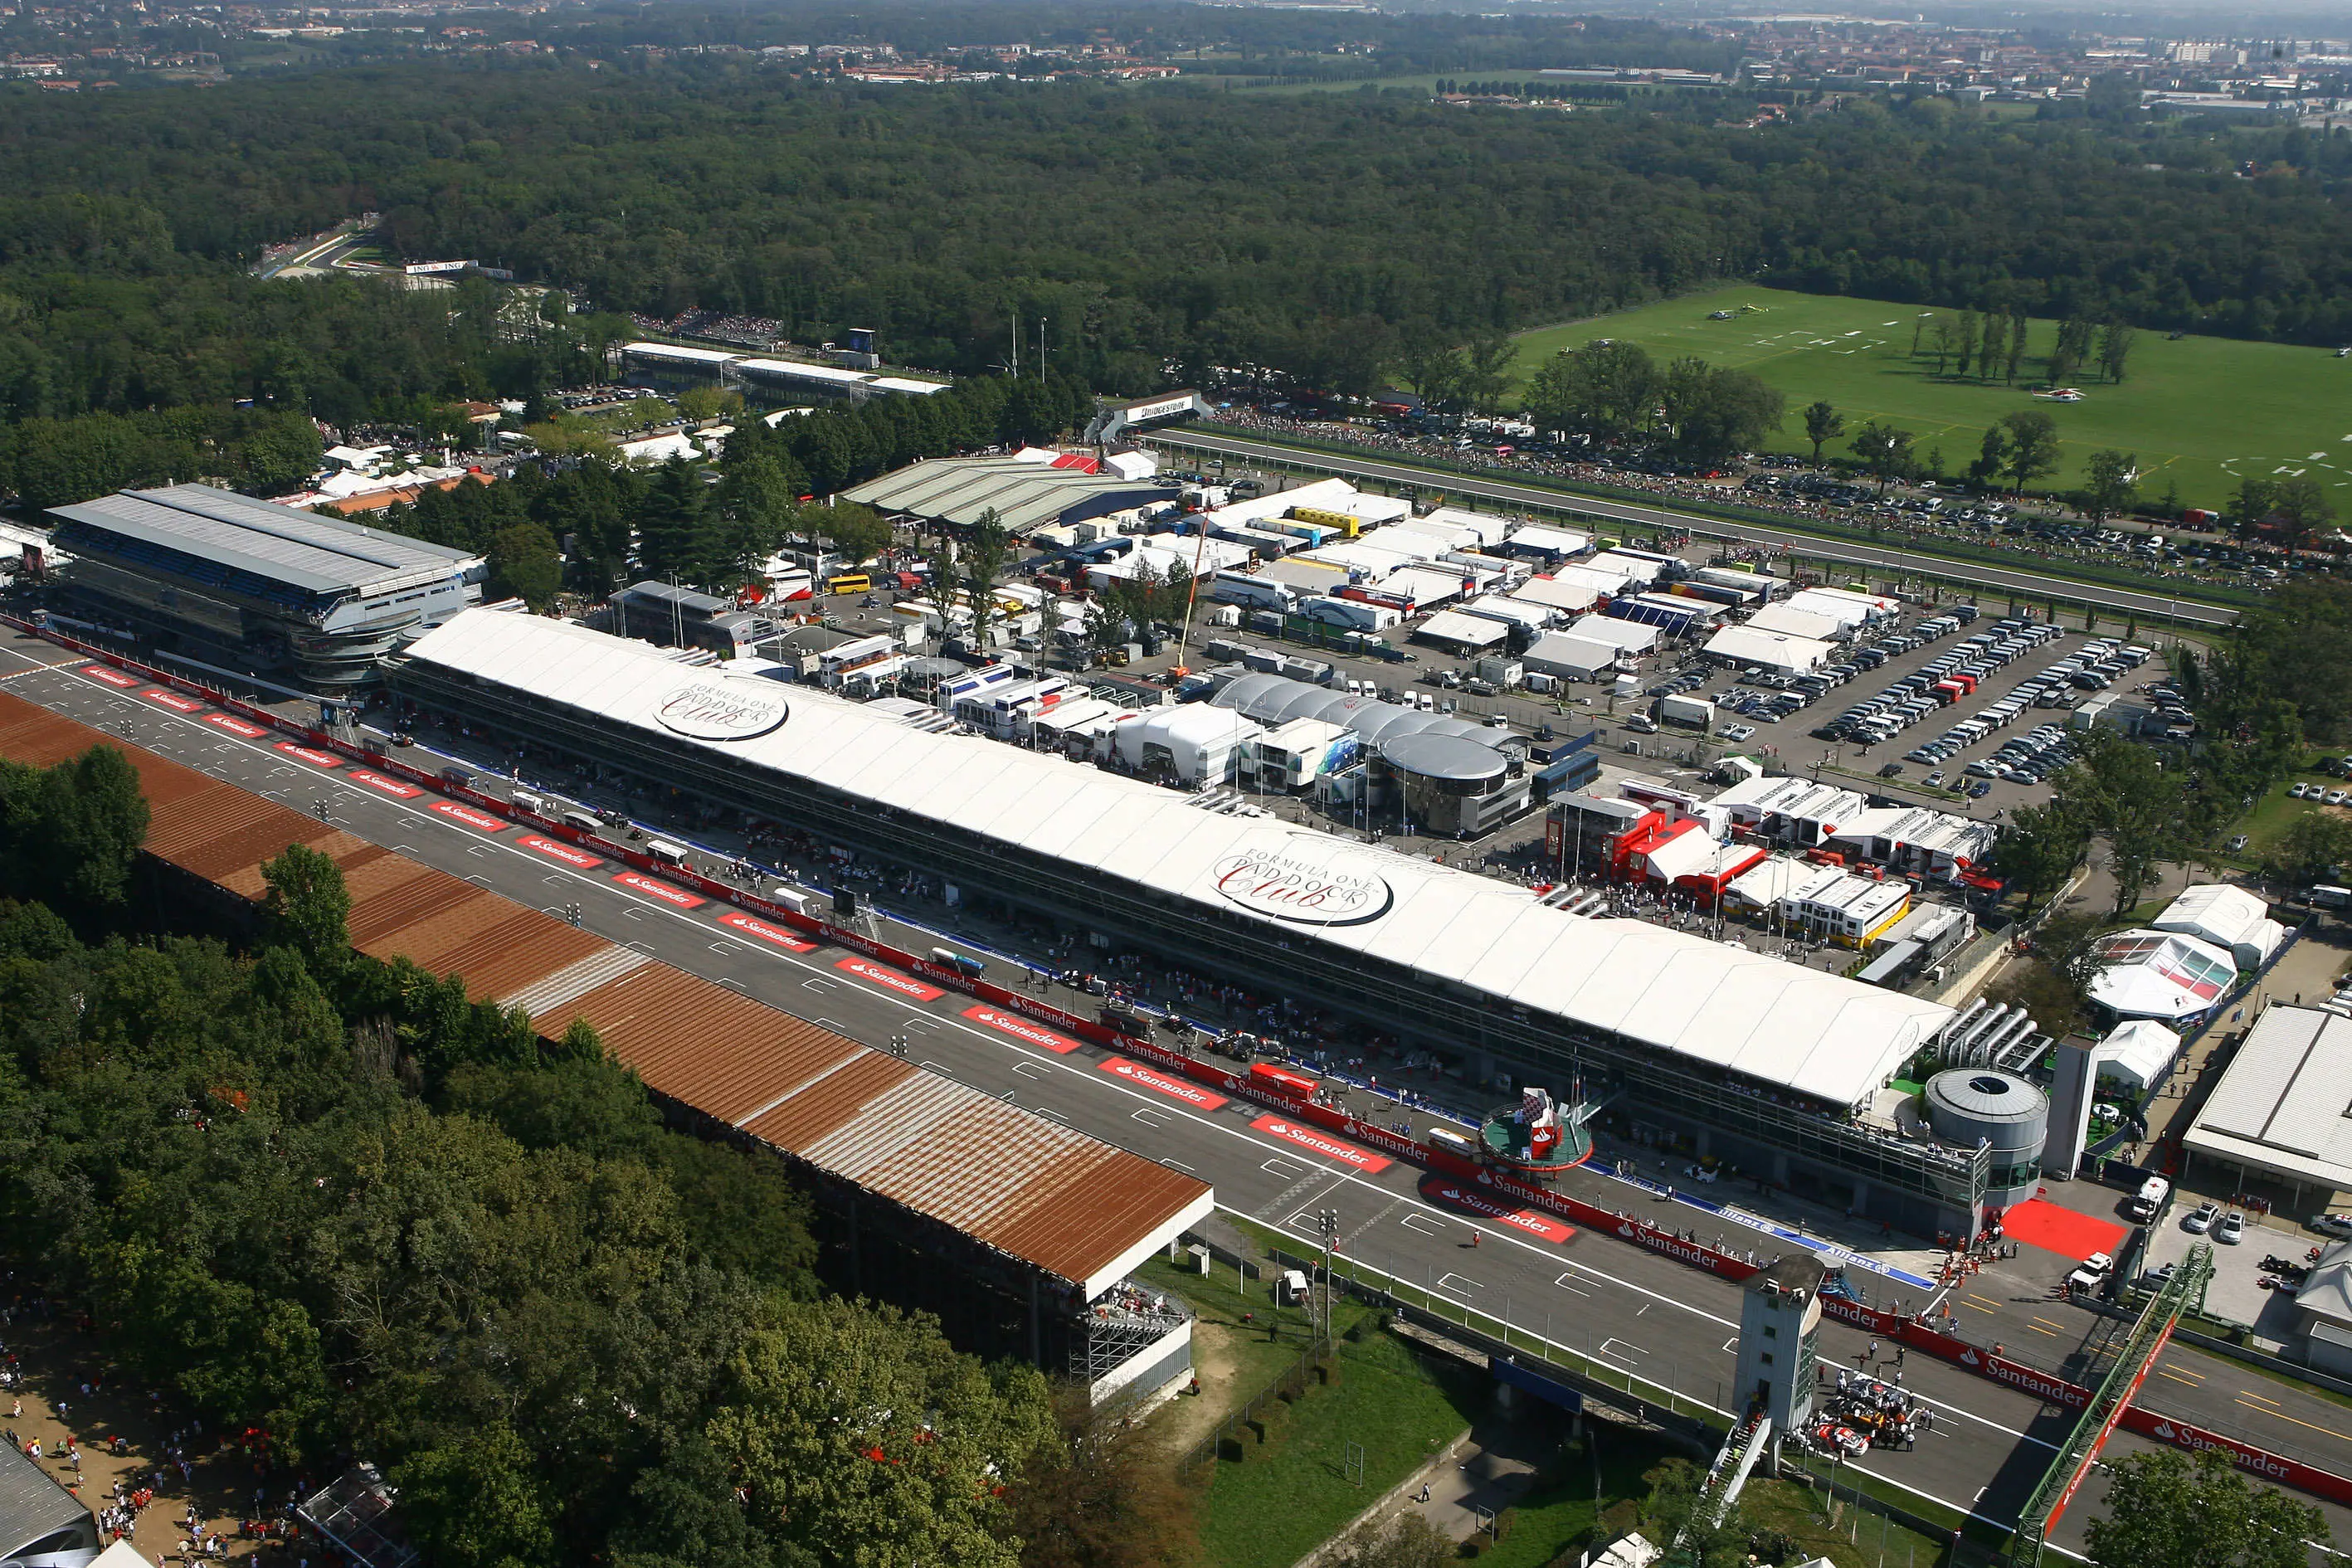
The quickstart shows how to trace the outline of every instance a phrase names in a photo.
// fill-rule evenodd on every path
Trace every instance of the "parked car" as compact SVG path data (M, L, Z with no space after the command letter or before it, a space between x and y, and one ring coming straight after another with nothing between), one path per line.
M2242 1241L2245 1226L2244 1215L2239 1211L2231 1211L2220 1221L2213 1233L2216 1240L2221 1243L2234 1245Z
M2182 1222L2183 1229L2192 1234L2202 1235L2209 1232L2219 1216L2218 1205L2207 1201L2184 1217Z
M2312 1228L2325 1235L2352 1238L2352 1214L2328 1214L2315 1219L2311 1222Z

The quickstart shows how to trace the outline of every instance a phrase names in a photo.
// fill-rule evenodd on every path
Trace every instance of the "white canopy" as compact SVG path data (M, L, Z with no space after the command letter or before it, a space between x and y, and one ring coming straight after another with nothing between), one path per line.
M2180 1035L2151 1019L2131 1019L2120 1024L2103 1039L2096 1050L2098 1077L2120 1079L2135 1092L2144 1091L2154 1083L2180 1051Z
M1727 626L1717 631L1704 647L1706 654L1743 666L1760 666L1775 673L1807 674L1820 668L1832 652L1830 643L1758 629L1752 624L1746 626Z
M681 667L652 647L544 617L478 609L463 612L412 646L409 659L604 724L620 750L648 744L719 752L782 794L804 786L836 792L989 844L1060 862L1108 884L1143 888L1160 901L1199 907L1258 927L1269 943L1308 944L1398 966L1488 997L1843 1106L1864 1100L1951 1017L1951 1009L1641 921L1586 919L1547 907L1523 888L1312 830L1200 811L1181 795L1038 752L975 737L919 731L833 696ZM1332 890L1324 923L1307 922L1280 900L1252 900L1250 889L1306 877ZM1234 891L1235 869L1255 866L1283 873Z
M2152 922L2156 930L2185 933L2231 950L2240 969L2256 969L2267 961L2284 939L2284 927L2268 917L2267 906L2259 897L2243 888L2223 884L2202 884L2189 887Z
M1507 640L1510 627L1505 622L1460 611L1448 610L1433 616L1413 631L1413 636L1444 643L1472 647L1486 647Z

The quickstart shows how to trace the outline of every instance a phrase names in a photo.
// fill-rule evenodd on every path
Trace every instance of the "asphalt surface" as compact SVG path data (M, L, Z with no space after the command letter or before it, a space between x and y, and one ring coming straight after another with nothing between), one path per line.
M875 1047L903 1036L909 1057L949 1076L1215 1183L1220 1206L1307 1240L1315 1210L1337 1207L1348 1256L1717 1409L1727 1406L1738 1314L1738 1288L1601 1235L1525 1236L1421 1194L1419 1169L1358 1152L1359 1166L1341 1163L1270 1131L1263 1106L1203 1103L1197 1085L1158 1086L1122 1073L1122 1058L1070 1041L1065 1050L1011 1037L965 1015L972 1000L954 992L923 1001L844 972L853 955L827 948L802 953L749 940L716 921L729 907L715 900L687 909L615 883L616 866L583 870L543 858L519 843L519 830L483 834L254 741L81 676L63 651L13 634L0 638L0 679L7 691L306 812L322 806L338 826L553 913L577 903L585 928ZM1943 1505L2003 1524L2013 1520L2068 1428L2069 1414L1924 1356L1902 1367L1906 1386L1937 1408L1934 1428L1914 1452L1874 1452L1854 1468ZM2204 1426L2273 1407L2279 1434L2255 1439L2342 1472L2352 1465L2352 1412L2190 1350L2168 1352L2167 1396L2146 1401ZM2049 1300L2048 1284L2021 1272L1968 1280L1954 1301L1961 1333L2062 1365L2067 1352L2095 1367L2105 1324ZM2095 1476L2053 1540L2076 1553L2104 1483ZM1823 1360L1858 1365L1865 1336L1832 1321L1822 1330ZM1675 1224L1667 1205L1619 1184L1617 1206ZM2032 1355L2036 1316L2056 1335L2047 1357ZM2337 1539L2352 1539L2352 1510L2326 1509ZM1689 1210L1681 1221L1712 1230L1723 1223ZM2118 1434L2109 1452L2142 1446ZM2248 1406L2243 1391L2273 1403Z
M1895 576L1919 575L1963 579L2028 598L2095 604L2103 608L2157 619L2169 617L2202 628L2233 623L2237 613L2188 600L2096 584L2067 577L1992 567L1885 545L1839 541L1799 531L1777 529L1676 510L1670 507L1636 505L1551 488L1530 486L1188 429L1162 429L1139 437L1147 444L1290 466L1552 510L1565 510L1644 526L1764 545L1816 559L1834 561Z

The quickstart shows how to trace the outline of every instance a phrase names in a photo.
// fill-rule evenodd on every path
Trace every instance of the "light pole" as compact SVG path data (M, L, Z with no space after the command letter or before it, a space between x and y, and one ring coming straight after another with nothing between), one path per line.
M1324 1251L1323 1283L1323 1338L1328 1346L1331 1338L1332 1325L1332 1257L1339 1233L1339 1215L1336 1208L1327 1207L1317 1212L1317 1223Z

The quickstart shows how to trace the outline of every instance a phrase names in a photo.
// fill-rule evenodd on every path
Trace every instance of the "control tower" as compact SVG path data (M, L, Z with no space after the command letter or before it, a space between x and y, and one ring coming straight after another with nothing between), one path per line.
M1745 1282L1735 1379L1734 1415L1738 1420L1758 1408L1771 1420L1776 1435L1802 1431L1814 1402L1818 1331L1822 1317L1819 1290L1825 1270L1812 1255L1795 1252L1759 1272Z

